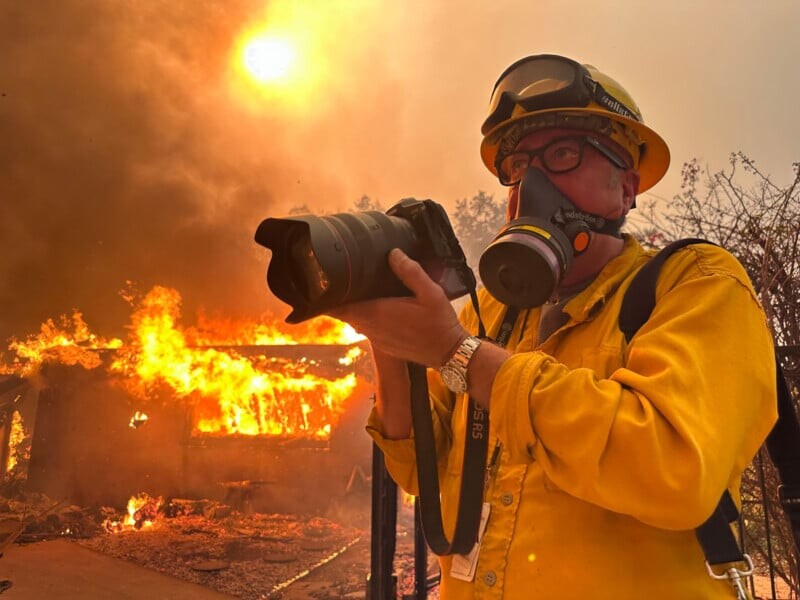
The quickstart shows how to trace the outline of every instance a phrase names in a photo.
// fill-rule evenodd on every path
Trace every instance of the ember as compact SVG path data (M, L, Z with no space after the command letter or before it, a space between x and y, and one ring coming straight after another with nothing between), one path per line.
M129 428L137 429L147 423L148 417L146 414L140 411L136 411L134 415L131 419L129 423Z

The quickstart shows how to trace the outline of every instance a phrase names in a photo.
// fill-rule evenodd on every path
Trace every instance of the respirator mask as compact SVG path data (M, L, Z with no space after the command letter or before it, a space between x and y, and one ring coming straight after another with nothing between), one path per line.
M483 252L479 262L479 273L484 286L498 300L507 305L525 308L540 306L549 300L572 265L573 257L585 251L589 244L591 231L621 238L620 229L625 216L612 221L580 210L551 182L542 170L532 166L527 168L519 183L517 211L510 222L501 230Z

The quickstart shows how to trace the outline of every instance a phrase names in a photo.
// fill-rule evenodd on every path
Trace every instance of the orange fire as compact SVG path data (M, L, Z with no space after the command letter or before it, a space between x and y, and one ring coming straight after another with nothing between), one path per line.
M103 524L106 530L113 533L118 533L122 531L147 529L153 526L158 512L163 502L163 497L153 497L144 492L130 498L127 504L127 512L125 516L121 521L117 520L107 519Z
M43 362L55 362L68 365L80 365L87 369L94 368L102 364L95 350L120 348L123 342L117 338L106 339L93 334L83 319L82 313L76 310L70 318L62 316L56 321L49 319L42 324L39 334L30 336L24 341L13 338L8 348L16 353L16 357L13 364L0 366L0 372L4 374L16 373L22 376L29 376L37 371Z
M353 394L357 384L357 376L348 368L363 352L353 344L363 338L348 325L327 317L321 317L291 327L278 322L254 322L214 319L201 316L196 326L184 328L179 325L181 296L175 289L155 286L137 303L129 325L130 333L127 341L107 340L91 334L80 313L76 312L71 322L63 317L58 326L51 320L44 324L40 334L24 342L14 341L10 347L18 354L15 364L5 370L25 374L32 372L43 362L50 361L96 368L102 364L96 349L116 349L108 371L119 376L127 390L139 399L150 400L166 387L172 397L185 400L194 411L195 432L210 435L265 435L326 439L343 410L345 400ZM310 359L280 360L263 348L256 358L243 355L241 347L308 344L347 345L339 361L343 366L332 379L312 374L314 363ZM145 423L147 415L139 413L130 421L133 428Z
M11 425L9 435L9 454L6 466L6 473L11 473L20 462L30 459L30 447L28 438L31 433L24 427L22 417L18 411L13 410Z
M287 365L278 370L267 368L237 353L231 344L240 345L248 341L261 345L266 341L295 344L303 340L319 343L340 343L354 336L331 318L301 329L293 339L275 325L203 321L200 328L182 330L177 324L180 314L180 297L176 290L155 286L144 298L132 318L132 338L129 346L123 349L111 366L111 370L125 375L129 390L138 397L147 398L158 385L166 384L177 397L192 400L196 413L195 426L198 432L210 434L276 435L327 438L332 424L339 416L344 402L352 393L356 385L355 374L349 373L340 378L329 380L309 374L303 362Z

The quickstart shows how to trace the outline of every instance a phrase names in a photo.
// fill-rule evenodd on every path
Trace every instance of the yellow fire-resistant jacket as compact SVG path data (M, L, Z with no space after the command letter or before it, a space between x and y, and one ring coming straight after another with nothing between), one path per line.
M626 235L624 252L610 262L591 285L565 305L570 320L541 344L536 343L540 309L522 311L507 346L514 353L497 374L491 395L489 448L502 444L498 470L487 485L486 499L492 506L473 583L450 577L451 557L442 557L442 599L660 599L689 600L733 598L729 584L710 579L694 531L712 512L727 486L739 503L739 477L777 419L773 344L761 306L743 268L727 251L707 244L690 246L674 254L660 271L653 314L628 346L617 325L622 297L632 277L651 255ZM466 398L451 395L434 371L429 372L446 533L453 535L464 443ZM385 454L390 474L408 493L418 493L413 440L385 440L374 411L367 428ZM495 336L505 309L482 289L480 307L488 333ZM471 333L478 333L474 310L468 305L461 317Z

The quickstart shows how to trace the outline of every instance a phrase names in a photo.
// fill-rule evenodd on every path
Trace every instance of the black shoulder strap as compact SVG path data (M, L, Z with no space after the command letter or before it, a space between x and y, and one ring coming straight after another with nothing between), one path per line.
M618 321L620 329L629 343L641 326L648 320L655 306L655 288L660 271L664 263L675 251L690 244L712 243L702 239L688 238L673 242L660 251L643 267L638 271L626 292L622 303ZM715 510L706 522L696 529L696 535L705 555L708 564L713 565L743 561L744 557L728 523L738 519L739 513L729 493L725 490Z
M779 489L780 501L791 524L796 548L800 550L800 426L779 359L776 352L776 370L779 419L765 442L771 459L778 471L782 484ZM635 276L624 296L619 317L619 326L628 343L647 320L655 306L655 288L660 270L667 258L677 250L687 245L701 243L713 243L706 240L694 238L686 238L671 243L654 256ZM738 518L738 511L729 493L726 489L719 503L710 518L695 531L710 565L742 561L744 557L728 524Z
M662 265L675 251L690 244L707 243L713 243L699 238L685 238L671 243L654 256L648 263L637 272L623 299L619 317L619 327L629 342L642 325L648 320L655 306L655 292L656 284Z

